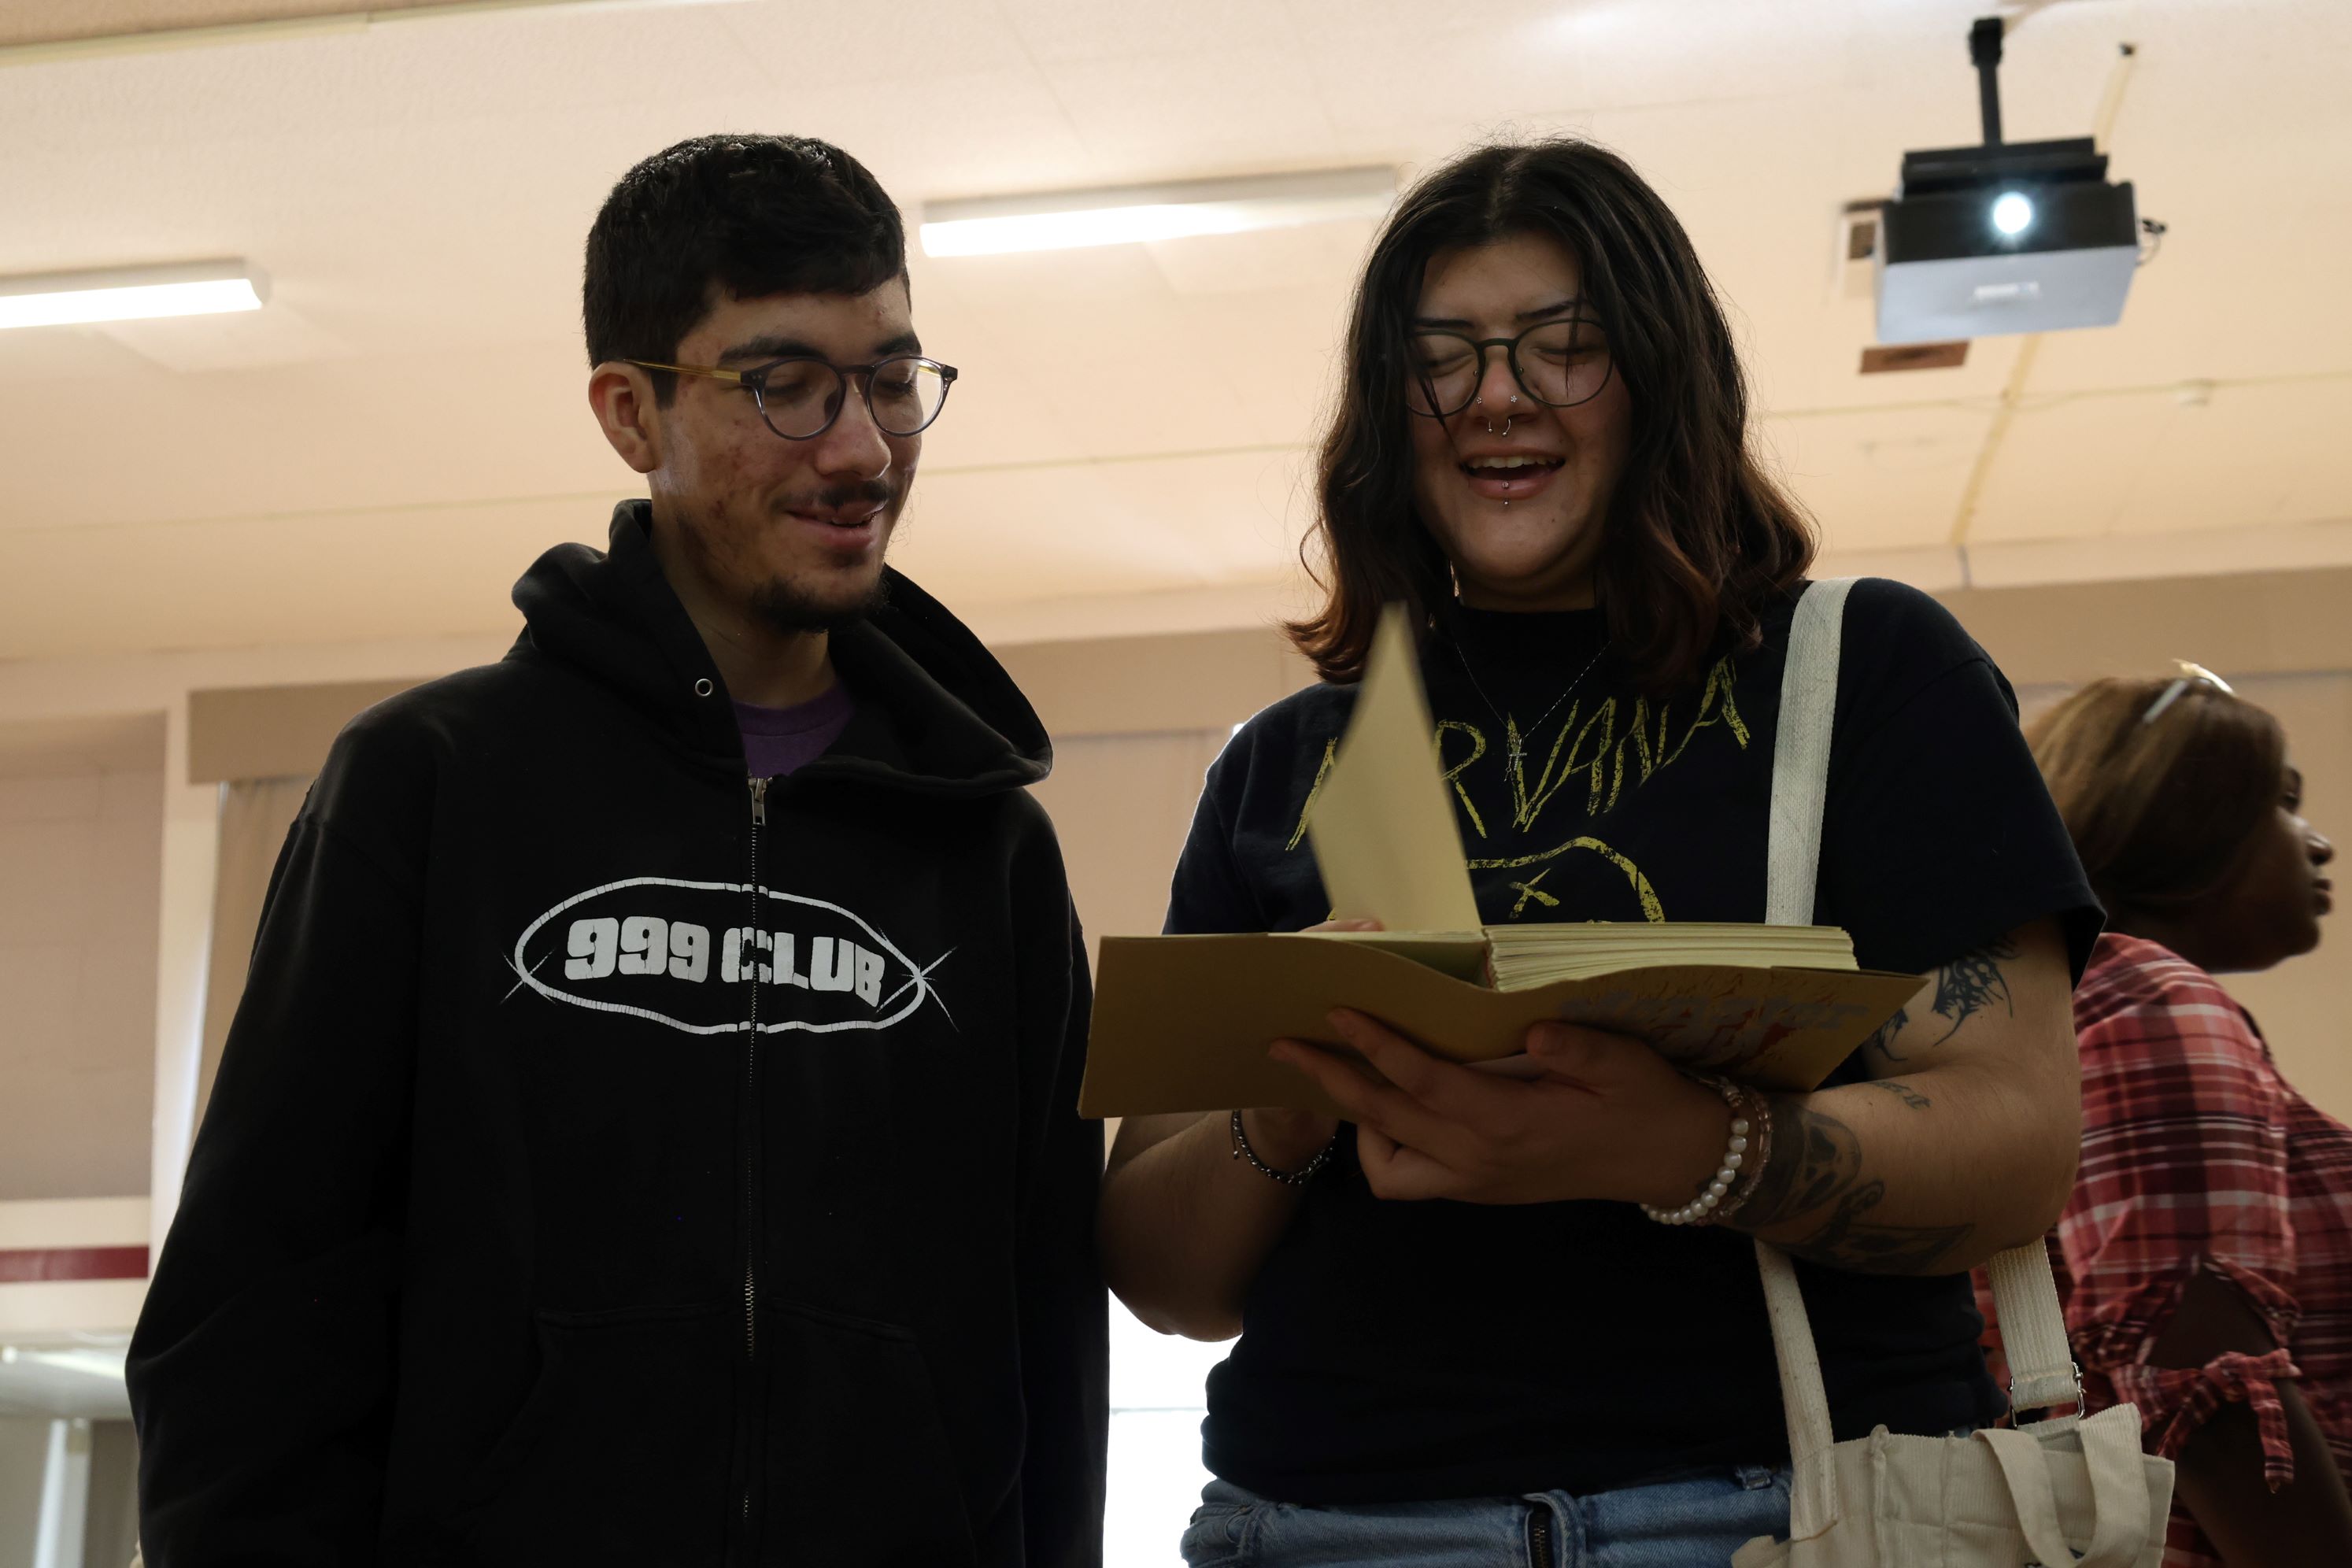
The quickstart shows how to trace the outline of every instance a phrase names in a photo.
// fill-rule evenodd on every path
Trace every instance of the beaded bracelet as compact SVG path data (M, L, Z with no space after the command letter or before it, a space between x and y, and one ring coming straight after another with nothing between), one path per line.
M1676 1208L1665 1209L1645 1204L1639 1205L1647 1218L1669 1226L1713 1224L1720 1208L1727 1215L1747 1196L1745 1192L1726 1209L1725 1201L1745 1163L1750 1146L1750 1133L1760 1125L1769 1136L1769 1108L1736 1085L1721 1079L1698 1079L1700 1082L1721 1095L1732 1112L1728 1144L1721 1164L1698 1197ZM1752 1122L1748 1113L1752 1104L1757 1115Z
M1744 1170L1749 1171L1749 1179L1742 1183L1719 1205L1711 1217L1717 1224L1728 1222L1752 1194L1756 1186L1755 1174L1768 1168L1772 1146L1773 1122L1769 1100L1760 1092L1741 1085L1727 1083L1725 1087L1734 1100L1735 1118L1744 1116L1751 1125L1748 1149L1731 1151L1741 1155Z
M1337 1134L1305 1165L1293 1172L1279 1171L1264 1162L1251 1146L1245 1135L1242 1110L1234 1109L1229 1116L1233 1159L1246 1161L1253 1168L1274 1181L1288 1185L1303 1185L1322 1169L1330 1158L1337 1142Z

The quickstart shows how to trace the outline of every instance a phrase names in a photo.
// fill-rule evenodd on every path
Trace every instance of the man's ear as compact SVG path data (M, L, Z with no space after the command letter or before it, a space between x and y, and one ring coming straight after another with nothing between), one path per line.
M606 439L630 468L641 474L650 473L663 466L661 430L650 377L641 367L609 360L593 367L588 387L589 401Z

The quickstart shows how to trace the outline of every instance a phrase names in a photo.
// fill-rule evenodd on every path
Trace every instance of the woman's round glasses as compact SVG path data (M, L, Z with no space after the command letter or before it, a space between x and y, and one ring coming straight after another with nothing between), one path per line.
M765 424L778 436L793 440L809 440L824 433L838 419L851 378L863 380L865 402L876 426L888 436L908 437L921 432L937 418L959 373L954 367L921 356L896 356L868 365L838 366L815 356L792 356L741 370L628 360L641 368L709 378L738 385L751 392Z
M1518 387L1535 401L1554 407L1571 407L1592 399L1605 387L1612 373L1612 357L1600 324L1584 317L1537 324L1514 337L1479 340L1445 331L1419 331L1411 335L1406 403L1413 413L1431 417L1446 418L1470 406L1485 376L1488 350L1501 348Z

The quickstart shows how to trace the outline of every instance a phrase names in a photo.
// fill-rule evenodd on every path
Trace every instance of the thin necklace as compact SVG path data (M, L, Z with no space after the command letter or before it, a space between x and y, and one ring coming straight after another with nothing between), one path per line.
M1456 656L1474 689L1504 728L1507 745L1508 761L1517 775L1524 762L1523 735L1516 725L1491 699L1478 680L1458 637L1449 637L1455 650ZM1539 731L1608 651L1605 639L1601 647L1555 700L1525 733L1529 736Z

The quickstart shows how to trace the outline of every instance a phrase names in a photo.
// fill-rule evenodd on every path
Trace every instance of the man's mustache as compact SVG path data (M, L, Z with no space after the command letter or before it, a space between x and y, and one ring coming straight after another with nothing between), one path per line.
M792 498L783 502L784 510L838 512L852 510L864 502L866 510L885 510L899 496L901 487L891 478L885 477L826 486L809 498Z

